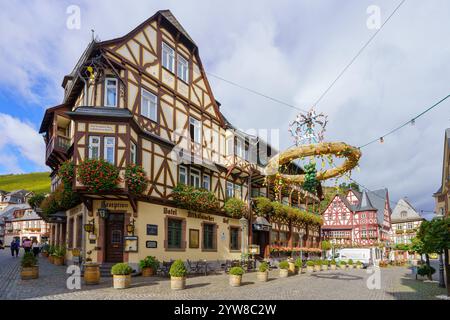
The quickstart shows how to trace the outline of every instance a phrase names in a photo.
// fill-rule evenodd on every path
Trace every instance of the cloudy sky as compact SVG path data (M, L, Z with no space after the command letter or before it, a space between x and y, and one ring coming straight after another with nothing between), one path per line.
M110 1L30 1L1 1L0 9L0 174L47 170L44 164L44 142L37 132L45 108L61 103L63 91L60 84L64 75L69 73L90 40L92 28L102 41L123 35L160 9L170 9L197 43L206 71L305 109L312 105L342 69L376 30L367 28L368 6L379 6L383 22L400 1L389 0L319 1L198 1ZM328 141L344 141L355 146L359 146L379 136L416 115L450 93L450 18L450 2L443 0L407 0L371 43L318 105L317 110L327 114L330 120L326 136ZM450 98L433 111L386 139L384 144L376 143L364 148L359 171L351 176L363 185L372 189L388 187L392 202L406 196L420 210L434 210L432 194L440 186L444 129L450 126ZM295 118L297 111L209 77L216 99L222 103L222 111L231 122L242 129L258 128L279 129L282 149L293 143L287 131L289 122ZM67 29L68 9L72 5L79 6L81 15L80 29Z

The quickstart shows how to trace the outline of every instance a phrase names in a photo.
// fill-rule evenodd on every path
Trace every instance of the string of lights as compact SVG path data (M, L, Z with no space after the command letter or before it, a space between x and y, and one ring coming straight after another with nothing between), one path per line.
M440 100L416 116L406 122L395 128L383 135L378 138L372 140L367 143L360 146L359 149L363 148L376 142L384 143L385 138L399 130L408 125L415 125L416 121L416 120L436 107L450 97L450 94Z

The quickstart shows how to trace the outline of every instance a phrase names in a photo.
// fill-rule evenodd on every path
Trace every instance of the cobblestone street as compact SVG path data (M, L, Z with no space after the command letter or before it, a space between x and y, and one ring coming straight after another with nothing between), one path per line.
M286 279L279 279L277 270L271 271L269 283L257 283L255 273L244 274L243 286L238 288L229 288L227 275L222 274L187 278L187 289L182 291L171 291L169 279L158 277L147 278L139 277L132 277L132 287L125 290L116 290L112 288L112 278L102 278L100 284L95 286L87 286L83 284L81 290L69 290L66 286L66 281L69 274L65 273L67 267L50 265L45 258L40 258L40 279L24 281L20 279L19 259L12 258L9 254L9 250L1 250L0 255L0 299L135 299L248 299L252 300L257 299L265 300L276 299L286 300L291 299L361 299L365 300L379 299L388 300L435 299L436 295L444 294L446 290L438 287L436 282L425 282L414 279L409 269L404 267L393 267L381 269L381 289L368 290L366 283L369 275L366 270L329 271L293 276Z

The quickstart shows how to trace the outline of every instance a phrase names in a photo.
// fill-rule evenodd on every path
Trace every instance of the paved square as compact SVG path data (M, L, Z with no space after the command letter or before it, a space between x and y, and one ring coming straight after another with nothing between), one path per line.
M193 277L187 279L187 289L182 291L171 291L169 279L158 277L147 278L139 277L132 277L132 285L129 289L121 290L112 289L112 278L102 278L100 285L90 286L82 285L81 290L69 290L66 286L66 280L68 276L65 266L56 266L49 264L46 258L40 258L40 279L24 281L20 279L20 259L11 258L7 249L0 251L0 299L134 299L221 299L266 300L279 299L283 300L294 299L323 299L327 300L338 299L389 300L436 299L437 295L446 294L446 290L438 287L436 283L432 283L415 280L407 267L393 267L381 269L381 289L369 290L366 284L367 279L370 275L364 270L329 271L298 275L283 279L279 278L277 270L270 271L270 282L262 283L256 281L256 273L249 273L244 275L242 287L232 288L228 285L228 276L223 274Z

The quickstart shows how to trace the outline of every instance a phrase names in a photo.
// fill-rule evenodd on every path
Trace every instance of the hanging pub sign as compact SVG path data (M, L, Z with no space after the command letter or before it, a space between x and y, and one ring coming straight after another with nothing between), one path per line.
M260 253L260 246L258 245L251 244L253 245L249 245L249 253L253 255L259 255Z
M158 225L148 224L147 225L147 235L156 235L154 236L158 235Z

